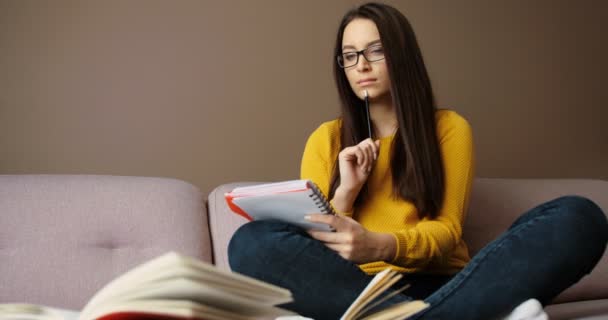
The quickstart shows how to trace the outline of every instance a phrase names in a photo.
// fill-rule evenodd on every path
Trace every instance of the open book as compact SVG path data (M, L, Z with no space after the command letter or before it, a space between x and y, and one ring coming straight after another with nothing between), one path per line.
M308 214L316 213L335 214L334 210L325 196L311 180L291 180L290 181L262 184L236 188L230 192L225 194L225 198L229 207L233 212L242 216L249 220L259 220L272 219L279 220L300 226L306 229L312 229L330 231L331 229L328 225L309 222L304 217Z
M134 268L110 282L92 297L78 316L77 320L87 320L100 319L104 320L177 319L225 320L229 319L244 320L294 314L288 311L273 306L292 301L291 293L287 290L246 276L221 270L211 265L195 259L170 252ZM0 304L0 319L68 320L57 309L25 304Z
M43 306L24 304L0 304L0 320L186 320L242 320L265 319L294 315L292 312L275 307L275 305L292 302L291 293L287 290L246 276L221 270L211 265L189 257L170 252L134 268L106 285L92 297L80 313ZM383 300L377 298L400 279L401 275L388 269L377 274L343 315L341 320L392 320L403 319L427 307L426 303L420 301L404 302L370 314L369 310Z
M374 277L353 303L349 307L340 320L397 320L404 319L417 313L422 310L427 308L429 304L420 300L406 301L389 306L380 310L374 308L379 305L384 301L405 290L408 286L403 287L390 293L386 294L381 298L379 298L381 294L385 292L400 280L403 275L391 269L385 269Z

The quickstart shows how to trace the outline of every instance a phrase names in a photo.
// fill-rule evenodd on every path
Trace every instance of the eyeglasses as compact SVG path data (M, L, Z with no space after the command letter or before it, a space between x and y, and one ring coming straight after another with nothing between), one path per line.
M374 45L359 51L344 52L336 57L338 64L341 68L348 68L357 65L359 59L359 55L363 55L368 62L372 62L381 60L385 58L384 53L383 47L380 45Z

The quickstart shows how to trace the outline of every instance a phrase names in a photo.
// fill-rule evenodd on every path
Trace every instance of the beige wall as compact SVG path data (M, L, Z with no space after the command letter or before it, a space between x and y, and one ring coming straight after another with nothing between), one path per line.
M46 1L0 0L0 173L74 173L161 176L188 180L207 192L220 183L245 180L278 180L298 177L301 152L308 134L321 123L337 115L337 99L330 71L334 33L342 14L358 1ZM477 176L489 177L608 178L608 101L606 85L608 46L604 35L608 29L607 6L605 1L390 1L409 17L417 33L441 106L450 106L468 118L474 129L477 148Z

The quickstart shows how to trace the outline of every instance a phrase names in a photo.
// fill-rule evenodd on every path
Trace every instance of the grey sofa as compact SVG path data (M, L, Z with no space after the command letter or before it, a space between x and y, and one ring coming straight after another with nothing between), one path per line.
M234 231L245 222L241 217L229 212L222 195L238 185L249 184L244 182L221 185L211 192L207 198L194 186L184 181L162 178L80 175L0 175L0 286L0 303L13 302L37 303L79 310L94 292L110 280L136 265L170 250L181 252L215 264L220 268L228 269L226 253L227 244ZM472 252L477 251L501 232L522 212L541 202L566 194L579 194L593 199L608 213L608 181L592 180L542 180L478 179L474 183L470 207L464 234ZM604 314L608 314L608 256L605 252L603 259L593 272L561 295L546 309L553 319L567 319Z

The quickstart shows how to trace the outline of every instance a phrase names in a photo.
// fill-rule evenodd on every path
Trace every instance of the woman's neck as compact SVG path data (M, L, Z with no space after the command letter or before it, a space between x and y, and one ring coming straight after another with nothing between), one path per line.
M370 101L370 117L374 127L374 134L375 138L381 138L389 136L393 134L397 128L398 124L394 107L389 94L387 98Z

